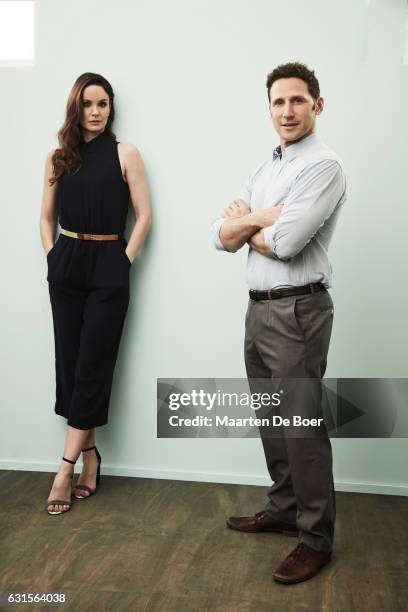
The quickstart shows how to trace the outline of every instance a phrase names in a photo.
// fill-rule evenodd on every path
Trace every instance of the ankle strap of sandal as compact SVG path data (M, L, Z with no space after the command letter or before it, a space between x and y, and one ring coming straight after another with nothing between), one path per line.
M62 458L64 462L65 461L73 465L77 464L76 463L76 461L73 461L68 459L64 457Z
M82 452L90 451L91 450L96 449L96 446L94 446L84 449L82 449Z

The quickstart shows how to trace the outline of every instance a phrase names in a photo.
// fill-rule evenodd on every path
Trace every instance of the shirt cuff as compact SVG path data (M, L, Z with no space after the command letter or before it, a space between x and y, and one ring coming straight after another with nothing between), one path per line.
M221 241L220 236L219 236L222 225L225 220L225 219L221 217L221 218L215 220L211 228L211 233L213 242L216 249L225 251L227 250Z
M273 236L274 230L274 226L270 226L263 229L263 233L265 244L270 250L271 252L270 257L276 258L275 251L276 244Z

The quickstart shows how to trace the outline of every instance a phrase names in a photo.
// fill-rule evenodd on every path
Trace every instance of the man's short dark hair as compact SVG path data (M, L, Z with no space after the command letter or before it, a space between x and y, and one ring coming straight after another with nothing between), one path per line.
M268 93L269 102L271 101L270 96L270 90L273 83L277 80L283 78L290 78L294 77L302 80L307 84L309 93L315 102L320 95L319 83L315 75L313 70L311 70L304 64L297 62L289 62L291 63L282 64L276 67L272 72L268 74L266 85Z

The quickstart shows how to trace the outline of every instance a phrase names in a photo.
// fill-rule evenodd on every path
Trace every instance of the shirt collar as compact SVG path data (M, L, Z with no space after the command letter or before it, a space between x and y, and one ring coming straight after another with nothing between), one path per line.
M312 133L301 140L293 144L287 146L282 152L282 160L290 161L296 157L306 152L320 142L322 141L317 133Z

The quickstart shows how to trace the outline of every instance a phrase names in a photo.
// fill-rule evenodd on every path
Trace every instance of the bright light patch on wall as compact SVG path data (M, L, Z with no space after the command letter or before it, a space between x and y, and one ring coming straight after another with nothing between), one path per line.
M34 1L20 0L9 1L7 0L0 0L0 66L25 66L34 64Z

